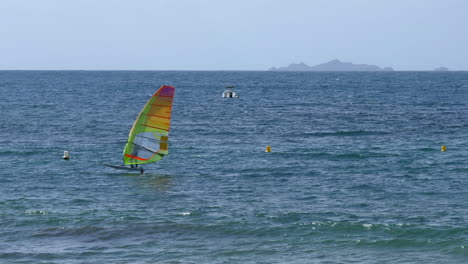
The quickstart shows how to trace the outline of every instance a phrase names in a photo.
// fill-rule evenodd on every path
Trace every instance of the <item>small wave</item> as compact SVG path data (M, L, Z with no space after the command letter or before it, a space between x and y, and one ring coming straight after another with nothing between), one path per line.
M437 151L441 151L438 149L432 148L428 148L427 147L423 148L419 148L416 150L421 151L428 152Z
M10 150L0 151L0 156L12 156L17 155L26 156L40 154L46 153L48 151L42 150L33 150L19 149L15 151Z
M56 236L79 236L93 234L98 233L104 230L104 228L97 227L91 226L84 226L86 227L70 228L63 227L55 228L49 228L41 230L40 232L35 235L37 236L43 237Z
M49 214L49 211L43 210L26 210L24 213L28 215L44 215Z
M360 136L381 135L385 135L390 134L390 132L384 131L372 131L360 130L356 130L354 131L345 131L325 132L319 132L303 133L297 134L295 135L302 136L325 137L332 137L351 136Z
M391 248L412 247L421 247L426 246L429 244L431 244L430 240L426 239L415 239L407 238L409 239L391 238L382 238L378 239L359 239L355 240L355 244L356 242L362 246L368 246L386 248Z
M452 254L463 256L468 256L468 245L465 245L462 241L462 245L458 245L451 248L447 250L446 249L447 253Z
M55 108L58 106L55 104L33 104L29 107L36 109L44 109Z
M384 153L374 152L351 152L349 153L321 153L315 154L315 156L320 157L335 160L359 160L371 158L378 158L397 157L398 155Z
M467 172L468 170L468 168L455 168L453 169L452 170L452 171L457 172Z
M295 158L299 156L299 157L306 158L333 159L352 159L375 158L384 158L399 157L399 154L388 153L369 151L356 152L342 153L318 152L312 152L310 149L298 148L288 152L276 152L272 155L278 155L286 157L291 157Z
M90 204L94 201L90 199L78 198L76 198L71 201L71 204L78 205Z

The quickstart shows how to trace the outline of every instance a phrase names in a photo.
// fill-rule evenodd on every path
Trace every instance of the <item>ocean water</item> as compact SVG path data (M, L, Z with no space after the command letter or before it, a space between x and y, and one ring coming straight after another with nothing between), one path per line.
M0 76L0 263L468 263L468 72L287 73L275 72L255 72L1 71ZM146 166L145 174L123 172L102 166L102 162L120 164L122 152L129 130L142 107L153 93L163 84L176 86L170 137L170 154L158 163ZM223 99L221 95L226 85L236 85L240 99ZM71 161L61 160L64 150L70 151ZM267 145L271 145L272 153L264 153ZM442 145L447 145L447 152L439 151Z

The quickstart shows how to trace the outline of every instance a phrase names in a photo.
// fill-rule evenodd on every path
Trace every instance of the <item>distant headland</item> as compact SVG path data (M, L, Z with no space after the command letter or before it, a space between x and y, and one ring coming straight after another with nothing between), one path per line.
M384 67L382 68L376 65L360 64L354 64L350 62L343 62L337 59L335 59L328 62L320 64L314 66L310 66L302 62L300 63L293 63L288 66L284 67L277 67L279 68L273 67L268 70L270 71L393 71L393 68L389 67Z
M450 70L446 67L442 66L442 67L435 68L434 71L448 71Z

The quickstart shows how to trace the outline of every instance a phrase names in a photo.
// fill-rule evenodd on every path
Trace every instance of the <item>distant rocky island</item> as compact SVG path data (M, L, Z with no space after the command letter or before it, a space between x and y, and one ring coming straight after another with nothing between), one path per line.
M450 70L446 67L437 67L439 68L435 68L434 71L448 71Z
M376 65L360 64L354 64L350 62L342 62L337 59L324 63L313 66L306 65L305 63L293 63L288 66L284 67L277 67L279 68L273 67L268 70L270 71L393 71L392 67L384 67L382 68Z

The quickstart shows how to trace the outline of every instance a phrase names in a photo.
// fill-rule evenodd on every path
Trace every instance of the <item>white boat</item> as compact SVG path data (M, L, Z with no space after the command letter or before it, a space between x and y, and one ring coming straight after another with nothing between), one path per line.
M222 97L225 98L239 98L239 97L232 89L235 87L233 86L226 86L227 90L226 90L222 93Z

